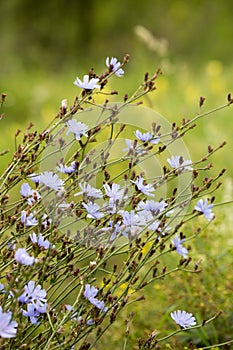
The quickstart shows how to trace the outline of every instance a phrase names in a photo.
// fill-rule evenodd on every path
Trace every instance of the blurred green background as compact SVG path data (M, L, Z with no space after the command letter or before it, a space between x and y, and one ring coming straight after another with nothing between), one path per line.
M7 117L0 123L4 136L0 141L0 149L9 148L13 150L13 135L15 130L23 127L31 120L40 129L57 112L61 99L67 98L71 105L78 89L72 84L77 75L81 77L93 66L99 74L104 70L106 56L115 56L121 60L126 52L132 57L126 69L126 76L122 79L115 79L114 88L119 88L124 93L133 91L141 81L146 70L153 73L158 67L162 67L163 75L158 81L157 90L148 104L171 121L181 119L181 117L194 115L199 111L198 102L200 95L207 98L206 109L225 103L227 93L232 91L233 63L233 47L232 43L233 31L232 17L233 9L233 2L229 0L220 1L150 0L139 1L125 0L121 4L117 1L91 0L86 2L78 0L53 0L36 2L31 0L0 1L0 55L1 59L0 72L0 91L8 94L3 111ZM194 141L197 156L203 152L203 145L199 143L204 137L207 144L214 140L216 144L224 139L228 142L228 151L223 151L219 161L221 167L230 160L229 154L233 151L231 140L231 128L226 128L227 123L232 125L232 112L225 110L208 119L201 121L196 133L188 145L192 154Z
M67 98L70 105L79 92L73 82L77 76L82 77L93 66L98 74L105 70L105 57L116 56L120 61L126 53L130 54L130 62L125 68L126 73L124 78L119 79L115 77L111 83L113 88L120 88L121 95L132 92L142 80L146 71L152 73L160 66L164 74L157 80L157 89L144 104L153 108L170 121L179 120L183 117L195 116L199 111L199 97L203 95L206 99L203 111L222 105L227 101L226 95L233 90L233 23L232 19L233 5L232 0L197 0L193 1L181 0L146 0L142 1L128 0L121 1L103 0L49 0L45 1L25 0L0 1L0 92L7 92L7 99L2 111L6 116L1 122L0 150L7 148L14 151L14 133L19 128L23 130L31 120L40 131L59 110L61 100ZM215 238L215 245L209 246L210 238L207 231L196 251L203 260L208 275L201 282L201 290L197 282L199 276L186 285L178 278L169 284L170 294L165 297L163 287L155 285L153 289L148 289L147 296L151 302L147 308L137 310L137 318L138 327L132 336L134 345L137 331L146 329L151 331L157 326L159 314L161 328L167 325L169 317L165 315L162 306L187 307L189 312L197 313L197 303L201 317L208 317L223 307L225 314L215 327L207 329L211 336L198 334L205 345L220 341L225 341L232 333L232 266L232 235L230 230L233 220L230 207L221 211L220 219L214 224L211 233ZM185 140L193 161L205 154L208 144L216 147L222 140L227 140L227 146L220 152L215 155L214 164L216 171L227 166L227 186L223 185L223 199L231 200L233 188L231 180L233 173L232 161L233 147L232 133L233 121L233 109L229 107L198 122L198 126ZM176 283L182 284L184 296L172 304L172 300L177 291ZM114 344L118 350L122 333L121 327L116 325ZM161 301L161 306L151 314L156 293ZM3 156L1 160L0 169L4 167L9 160L9 156ZM212 302L208 303L210 290ZM216 206L215 213L220 212Z

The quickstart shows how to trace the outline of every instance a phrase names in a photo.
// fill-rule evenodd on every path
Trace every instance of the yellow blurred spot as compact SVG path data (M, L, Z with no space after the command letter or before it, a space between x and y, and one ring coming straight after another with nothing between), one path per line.
M47 123L57 114L57 111L55 109L48 106L46 106L42 108L41 113L41 117L44 122Z
M214 81L211 80L210 87L211 92L216 95L223 93L226 89L224 80L219 76L216 76L214 79Z
M159 290L160 289L160 285L158 284L154 284L154 286L153 286L155 290Z
M208 62L206 66L206 71L208 75L213 77L220 76L223 70L223 67L221 62L216 60L212 60Z
M185 89L184 91L185 91L186 98L187 102L189 102L193 103L193 101L198 100L199 100L200 95L201 95L198 87L192 84L188 84Z
M158 91L155 92L161 95L166 95L168 91L169 87L169 81L168 79L164 77L160 77L158 85Z
M122 290L125 290L127 288L128 284L126 283L122 283L124 284L121 284L119 288ZM134 292L135 291L131 288L128 289L128 294L130 294Z
M152 242L147 242L149 243L146 243L142 249L142 253L145 254L148 252L152 244Z

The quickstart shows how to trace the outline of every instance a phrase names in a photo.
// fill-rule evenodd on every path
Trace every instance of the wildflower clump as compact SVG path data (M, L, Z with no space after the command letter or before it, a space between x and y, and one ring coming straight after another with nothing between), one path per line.
M165 123L152 111L153 118L144 118L145 109L140 106L144 96L155 91L155 83L161 72L157 71L150 78L147 72L142 83L130 97L127 93L119 103L110 100L116 91L107 91L109 79L122 77L126 74L122 67L128 62L129 57L125 56L122 63L114 57L106 59L106 71L97 75L92 68L82 81L78 77L74 83L80 92L69 107L66 98L62 100L60 110L44 131L38 132L27 129L8 166L1 176L0 192L1 208L1 259L0 344L7 344L5 338L10 338L10 349L30 348L57 349L92 349L130 303L145 302L141 291L157 279L166 284L165 278L176 272L196 273L200 271L192 259L191 242L199 237L203 220L198 216L203 215L207 224L214 220L214 198L212 194L219 186L224 169L213 178L205 176L211 167L207 162L215 151L223 147L223 143L214 149L210 148L201 160L191 160L182 138L195 127L194 120L205 116L205 112L192 120L182 120L180 125ZM201 327L191 313L179 310L171 313L171 317L183 330L192 326ZM148 349L172 335L138 340L139 348L144 346ZM194 221L198 227L192 234L186 228L190 221ZM168 267L163 259L168 254L172 257ZM134 122L128 120L132 114ZM165 312L171 306L165 305ZM135 118L138 112L141 118ZM202 185L197 184L202 179Z

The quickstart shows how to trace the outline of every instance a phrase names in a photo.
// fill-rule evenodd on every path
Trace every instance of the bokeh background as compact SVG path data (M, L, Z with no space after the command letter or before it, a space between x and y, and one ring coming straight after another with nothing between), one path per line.
M14 149L14 134L17 129L24 129L31 120L37 129L41 129L59 110L61 100L67 98L71 105L78 92L73 82L77 76L82 77L93 66L98 74L105 69L105 57L116 56L120 61L127 52L131 58L125 70L125 78L115 78L112 84L124 94L132 92L142 80L146 71L153 73L159 66L164 74L157 80L157 89L145 103L160 113L171 122L196 115L199 111L199 97L203 95L206 99L203 111L214 108L225 103L229 92L233 92L233 2L229 0L197 0L193 1L181 0L125 0L121 2L114 0L40 0L11 0L0 2L0 92L7 93L7 99L1 111L5 116L1 122L0 151L9 147L11 153ZM206 230L193 252L204 261L205 276L187 277L185 283L182 276L178 276L175 281L167 281L167 295L159 282L147 290L148 308L138 306L135 311L137 317L132 330L132 344L143 329L164 328L169 321L163 305L186 308L202 319L222 308L224 312L223 318L212 326L196 331L195 338L199 344L210 345L214 342L226 341L233 333L232 288L232 253L233 249L232 228L233 218L231 212L232 207L228 205L227 209L222 209L211 230ZM233 174L232 160L233 148L232 130L233 124L233 109L229 107L199 121L198 126L185 141L193 160L203 155L209 144L216 146L223 140L227 140L227 146L215 156L214 165L216 171L227 166L226 180L221 192L223 200L232 200L232 185L231 178ZM111 334L112 343L118 350L121 337L121 324L116 322L114 336ZM10 156L1 157L0 169L4 167ZM177 292L177 285L182 286L180 295L174 298ZM160 300L155 309L155 297ZM109 345L109 337L103 347Z
M157 84L157 89L149 105L155 109L171 121L194 115L199 112L198 103L200 95L206 97L206 109L225 103L227 93L232 91L233 63L233 26L232 22L233 4L231 0L220 1L216 0L195 1L175 0L146 0L142 1L126 0L121 4L117 1L93 0L84 1L78 0L53 0L36 2L32 0L12 0L0 2L1 19L0 24L0 90L8 94L4 109L6 117L0 124L5 137L0 140L1 149L14 147L13 136L15 130L23 127L31 120L40 128L55 114L59 107L61 99L67 98L71 104L78 90L72 83L77 76L82 76L93 66L97 72L103 71L106 56L115 56L120 60L127 52L132 57L126 69L126 77L114 81L114 87L120 88L123 92L132 92L141 81L146 70L153 73L158 67L162 68L163 74ZM228 140L228 151L221 153L220 165L231 160L229 156L233 151L233 146L229 143L231 136L231 129L226 127L232 121L231 112L224 111L200 122L200 126L194 138L190 137L190 147L193 151L193 141L198 156L203 150L200 140L204 137L207 143Z

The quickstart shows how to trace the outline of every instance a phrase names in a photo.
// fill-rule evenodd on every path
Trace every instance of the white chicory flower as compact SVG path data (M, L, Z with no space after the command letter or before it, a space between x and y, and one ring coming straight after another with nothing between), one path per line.
M192 313L189 313L185 311L178 310L170 313L171 318L179 325L183 328L188 328L197 324L196 323L195 317L193 317Z
M171 158L167 159L167 161L172 168L186 171L190 171L194 169L190 166L192 163L192 161L190 160L184 160L182 156L171 156Z
M85 137L89 136L87 134L88 126L85 124L81 122L77 122L76 119L72 119L68 121L67 122L68 130L66 134L68 135L70 133L74 133L76 140L80 140L82 135L87 136Z
M89 75L84 75L83 80L82 82L78 77L77 77L75 81L74 82L75 85L86 90L91 90L96 89L94 88L100 89L100 85L98 85L96 84L100 81L99 80L98 78L89 78Z
M109 69L110 71L114 72L114 74L118 77L123 77L124 73L124 71L121 67L120 69L121 64L118 60L117 62L117 58L113 57L110 60L109 57L107 57L106 60L106 65Z
M208 200L206 199L200 199L197 203L195 207L194 208L195 210L200 212L203 213L203 214L208 221L211 221L214 217L214 213L212 211L213 204L208 204Z

